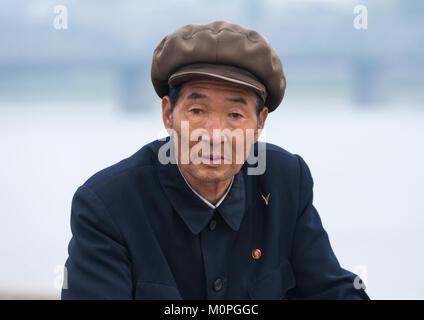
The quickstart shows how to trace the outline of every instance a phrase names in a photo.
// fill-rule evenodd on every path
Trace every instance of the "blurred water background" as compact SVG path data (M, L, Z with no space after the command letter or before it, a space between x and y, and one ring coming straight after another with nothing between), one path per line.
M264 140L301 155L310 167L314 181L314 202L342 267L361 274L366 283L369 296L373 299L424 299L424 204L423 200L424 160L423 142L424 132L424 41L424 2L418 0L398 1L273 0L193 1L160 0L152 1L109 1L91 0L33 1L1 0L0 5L0 299L56 299L60 297L61 269L67 257L67 246L71 236L69 221L72 196L78 187L92 174L134 153L147 143L164 135L159 99L155 94L150 81L150 68L153 50L165 35L188 23L206 23L216 20L228 20L258 30L268 39L281 56L287 80L287 91L281 106L268 117ZM368 29L357 30L353 25L355 5L365 5L368 10ZM53 25L56 5L65 5L68 13L68 29L56 30Z

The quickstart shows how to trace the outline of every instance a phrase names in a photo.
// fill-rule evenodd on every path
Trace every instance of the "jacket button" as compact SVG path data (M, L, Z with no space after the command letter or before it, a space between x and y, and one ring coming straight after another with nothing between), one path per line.
M218 278L214 281L213 286L214 291L220 291L222 289L223 285L223 283L226 281L221 279L222 278Z
M214 219L212 219L209 224L209 230L212 231L216 228L216 220Z

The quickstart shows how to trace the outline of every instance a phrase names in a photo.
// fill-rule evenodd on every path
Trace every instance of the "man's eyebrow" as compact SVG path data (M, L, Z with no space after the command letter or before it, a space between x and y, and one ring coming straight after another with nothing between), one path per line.
M188 97L187 99L193 100L198 99L202 99L207 98L207 96L203 94L195 92L192 92Z
M238 97L234 98L226 98L227 101L235 102L237 103L241 103L247 105L247 104L246 100L242 97Z

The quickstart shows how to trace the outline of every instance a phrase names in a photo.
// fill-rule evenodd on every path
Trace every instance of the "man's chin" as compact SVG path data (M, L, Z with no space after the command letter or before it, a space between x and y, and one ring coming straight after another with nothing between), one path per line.
M197 179L207 182L213 182L225 180L231 178L233 174L232 173L233 170L230 164L218 164L220 165L212 164L206 164L202 163L191 167L194 169L190 171L192 171Z

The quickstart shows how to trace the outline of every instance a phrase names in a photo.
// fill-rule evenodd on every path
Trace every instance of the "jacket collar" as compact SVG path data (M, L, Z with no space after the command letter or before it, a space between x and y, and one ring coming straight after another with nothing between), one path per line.
M185 181L175 161L166 164L162 164L158 161L158 169L159 179L166 196L174 208L183 220L192 233L199 234L206 226L212 217L214 210L218 212L229 226L235 231L239 230L246 206L246 196L245 179L243 170L240 170L234 177L233 183L226 197L220 205L215 209L211 208L192 191ZM175 156L171 152L171 157L175 160Z

